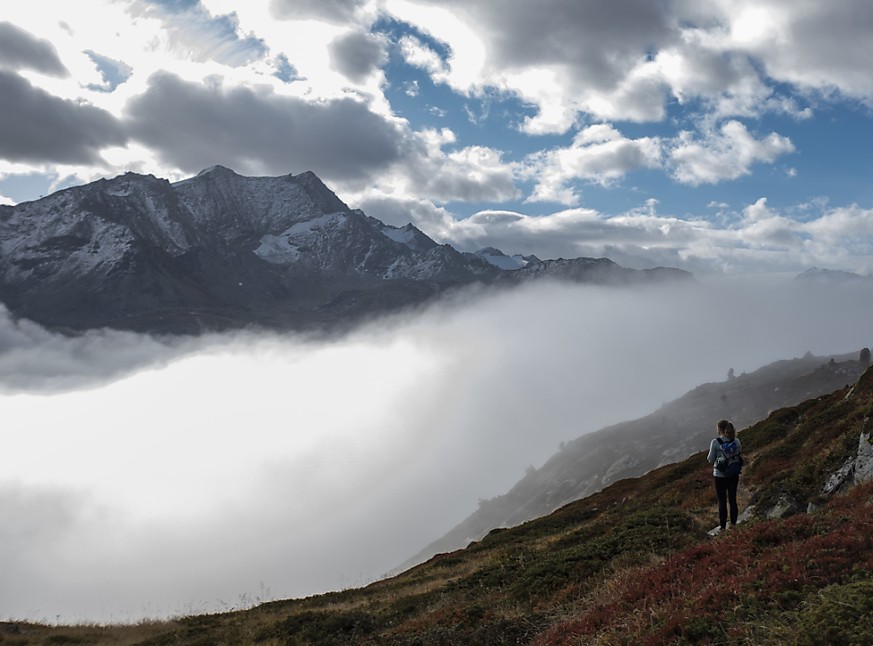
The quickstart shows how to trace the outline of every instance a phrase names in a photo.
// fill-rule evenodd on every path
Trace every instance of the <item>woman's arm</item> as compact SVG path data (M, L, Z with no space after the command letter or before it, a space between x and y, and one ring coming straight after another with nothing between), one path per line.
M717 457L717 447L718 445L717 440L713 439L711 442L708 455L707 460L710 464L714 463Z

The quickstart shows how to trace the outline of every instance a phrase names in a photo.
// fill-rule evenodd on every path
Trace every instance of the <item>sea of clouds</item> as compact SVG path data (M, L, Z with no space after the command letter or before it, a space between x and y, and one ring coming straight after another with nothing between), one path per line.
M790 283L738 280L632 289L544 283L496 293L471 291L413 313L384 318L340 336L244 332L167 339L107 330L67 338L0 314L0 573L0 618L48 621L125 621L242 607L265 599L294 597L366 584L396 567L473 512L478 500L506 492L531 465L540 466L563 442L610 424L644 415L698 385L811 351L815 354L852 352L873 344L873 299L861 289L803 289Z

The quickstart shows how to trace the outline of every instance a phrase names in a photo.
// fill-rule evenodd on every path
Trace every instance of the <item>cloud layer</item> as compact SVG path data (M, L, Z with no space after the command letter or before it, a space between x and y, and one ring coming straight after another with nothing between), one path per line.
M639 417L701 383L806 353L850 352L868 345L872 301L853 291L802 292L758 281L755 285L707 284L677 289L611 290L545 284L497 294L470 293L410 317L385 319L345 337L328 341L289 336L217 336L170 345L144 337L103 332L67 340L34 328L0 321L0 402L5 410L0 465L0 554L2 619L119 621L235 607L263 599L304 595L366 583L395 567L475 510L477 500L506 492L530 465L540 466L565 441L613 422Z

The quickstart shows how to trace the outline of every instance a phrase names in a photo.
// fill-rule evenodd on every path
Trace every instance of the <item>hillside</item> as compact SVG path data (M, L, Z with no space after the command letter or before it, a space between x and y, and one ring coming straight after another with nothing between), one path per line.
M740 492L745 521L735 530L713 538L708 535L716 516L710 469L701 452L637 478L623 479L588 497L512 529L496 530L465 549L442 554L397 576L361 588L296 600L271 602L243 611L125 627L53 627L16 623L0 624L0 643L21 645L86 643L112 645L300 644L415 645L458 644L683 644L744 643L767 644L861 644L873 642L873 445L870 440L873 408L873 369L867 370L855 384L776 412L740 432L747 459Z
M715 420L722 417L731 418L739 429L761 420L774 410L799 403L852 383L862 374L867 364L858 360L858 354L816 357L808 353L805 357L774 362L759 369L719 382L703 384L646 416L607 427L569 442L538 469L531 469L506 493L481 502L476 511L401 567L405 569L437 553L457 549L481 538L493 528L510 527L547 514L567 503L587 496L620 479L642 475L652 469L682 459L709 445Z

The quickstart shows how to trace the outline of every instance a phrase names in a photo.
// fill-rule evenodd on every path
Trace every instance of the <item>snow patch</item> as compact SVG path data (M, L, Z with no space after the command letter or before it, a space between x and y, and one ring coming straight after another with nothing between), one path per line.
M517 255L511 257L504 254L499 255L487 254L481 254L480 257L490 264L500 269L509 271L521 269L529 263L521 256Z
M410 229L400 229L393 227L387 226L382 228L381 233L393 241L403 244L411 248L415 238L414 232Z
M254 250L254 253L266 261L276 264L281 264L295 261L300 257L300 252L297 246L291 243L287 235L271 235L269 234L262 237L259 247Z
M323 233L325 229L342 227L348 218L342 213L330 213L302 222L296 223L278 235L272 234L264 235L254 253L266 261L277 264L283 264L297 261L301 255L300 246L305 245L307 241Z

